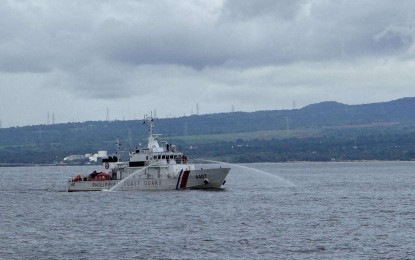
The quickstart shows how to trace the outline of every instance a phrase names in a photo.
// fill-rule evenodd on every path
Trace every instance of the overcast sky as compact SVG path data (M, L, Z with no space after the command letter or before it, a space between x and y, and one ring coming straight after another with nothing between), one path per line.
M0 119L3 127L42 124L52 121L53 114L56 123L93 120L105 120L108 108L110 120L141 119L145 113L156 109L158 117L176 117L196 113L198 104L200 114L235 111L250 111L300 108L309 104L329 100L349 104L357 104L387 101L415 95L415 0L254 0L250 1L238 0L147 0L1 0L0 6Z

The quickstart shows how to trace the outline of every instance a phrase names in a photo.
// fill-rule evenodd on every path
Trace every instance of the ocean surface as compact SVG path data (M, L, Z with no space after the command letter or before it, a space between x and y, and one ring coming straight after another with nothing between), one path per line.
M66 193L66 181L75 173L91 173L95 167L22 167L0 168L0 259L402 259L415 258L415 162L331 162L327 163L277 163L249 164L234 166L227 179L226 188L220 191L200 191L195 190L152 192L96 192Z

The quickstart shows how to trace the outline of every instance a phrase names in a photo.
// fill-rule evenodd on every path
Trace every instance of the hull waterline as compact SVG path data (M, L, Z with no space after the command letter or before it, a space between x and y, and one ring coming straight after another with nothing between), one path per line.
M132 175L132 178L126 178L122 180L107 180L97 181L89 180L83 181L69 181L67 188L68 192L95 191L113 190L116 191L163 190L173 190L196 189L218 189L222 188L226 181L225 180L231 168L215 168L213 169L205 169L180 172L177 176L172 175L168 175L164 178L154 178L146 174L142 174L136 177Z

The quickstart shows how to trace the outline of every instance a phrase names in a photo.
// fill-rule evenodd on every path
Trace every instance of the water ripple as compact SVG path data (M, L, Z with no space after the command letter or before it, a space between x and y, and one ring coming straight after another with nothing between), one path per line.
M231 171L225 189L219 192L202 191L132 192L98 192L70 193L64 192L65 182L73 172L82 172L83 168L72 167L0 168L0 196L0 259L241 259L347 259L374 258L401 259L410 258L415 254L413 234L415 230L415 180L413 170L415 163L379 162L375 163L319 163L255 164L249 166L280 176L297 186L283 186L258 172Z

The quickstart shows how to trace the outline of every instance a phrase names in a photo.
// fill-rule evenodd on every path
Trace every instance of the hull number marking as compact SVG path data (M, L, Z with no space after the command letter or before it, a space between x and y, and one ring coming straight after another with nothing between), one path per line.
M207 178L207 174L200 174L195 176L197 180L198 179L203 179Z

